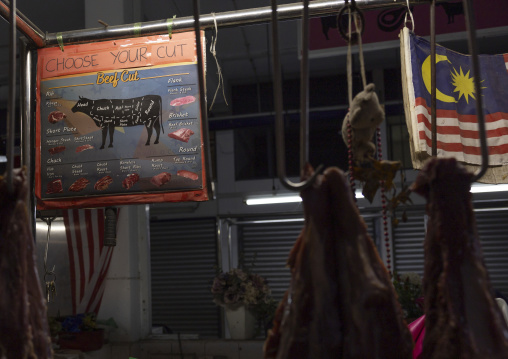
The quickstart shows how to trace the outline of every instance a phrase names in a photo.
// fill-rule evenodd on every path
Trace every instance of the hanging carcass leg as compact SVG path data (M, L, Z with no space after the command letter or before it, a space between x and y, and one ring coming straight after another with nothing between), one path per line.
M46 303L41 291L34 253L34 241L29 226L29 218L26 201L28 190L28 185L26 175L23 170L15 170L12 176L13 186L13 192L9 191L6 181L0 175L0 358L13 359L35 358L40 359L52 358L52 353L46 309Z
M278 308L273 328L265 343L265 358L306 358L408 359L412 357L412 339L403 317L390 277L379 256L356 206L347 179L338 168L330 168L319 176L314 184L302 191L305 216L305 226L290 254L288 262L292 276L289 290ZM307 168L307 176L313 171Z
M429 218L425 240L425 262L424 285L425 309L426 315L422 359L454 358L469 359L487 358L492 359L508 358L508 330L500 311L495 301L486 269L484 265L471 201L470 186L472 175L459 165L454 158L442 159L432 158L421 171L412 187L414 191L424 196L427 200L427 214Z

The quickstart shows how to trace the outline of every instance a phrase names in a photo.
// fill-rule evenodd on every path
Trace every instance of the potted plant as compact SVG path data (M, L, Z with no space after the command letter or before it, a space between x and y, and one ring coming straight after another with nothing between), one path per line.
M265 278L240 268L234 268L226 272L219 270L213 280L211 291L215 303L224 308L228 325L232 339L248 339L253 337L256 333L256 322L260 322L264 326L273 318L267 318L272 307L275 312L276 303L270 295L270 289Z
M393 284L397 293L399 302L403 310L404 318L408 324L423 315L423 309L422 302L423 304L422 291L422 281L419 275L416 272L400 273L395 272L393 276Z
M86 313L57 318L53 317L49 317L49 324L52 337L57 344L63 349L76 349L85 352L96 350L98 350L103 346L104 340L104 330L101 328L96 328L96 317L95 313Z

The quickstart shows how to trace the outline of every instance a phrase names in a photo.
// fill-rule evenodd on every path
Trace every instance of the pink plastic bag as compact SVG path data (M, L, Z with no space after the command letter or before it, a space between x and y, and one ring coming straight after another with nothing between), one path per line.
M425 314L408 325L410 331L414 342L413 359L418 359L422 353L424 334L425 336Z

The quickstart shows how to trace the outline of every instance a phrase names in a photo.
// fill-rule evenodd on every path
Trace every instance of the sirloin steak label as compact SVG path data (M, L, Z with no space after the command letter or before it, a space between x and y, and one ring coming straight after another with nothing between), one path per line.
M173 34L172 40L163 35L79 45L66 46L63 52L58 48L38 49L36 159L36 193L39 208L64 208L135 203L207 199L198 78L198 73L194 33ZM177 173L187 173L183 177Z

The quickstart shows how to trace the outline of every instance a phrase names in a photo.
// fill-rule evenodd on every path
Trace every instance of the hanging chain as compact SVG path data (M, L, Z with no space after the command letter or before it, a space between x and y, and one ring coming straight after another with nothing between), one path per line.
M347 121L347 135L348 157L348 164L349 178L351 190L353 194L353 197L356 203L355 185L354 170L353 160L352 145L352 130L351 125L349 119L349 113L343 121Z
M387 207L387 203L385 189L385 185L384 180L380 180L381 201L382 205L383 232L385 245L386 261L386 268L390 274L392 273L391 268L391 257L390 238L388 228ZM377 151L378 161L382 161L382 149L381 130L378 126L376 131L377 143Z

